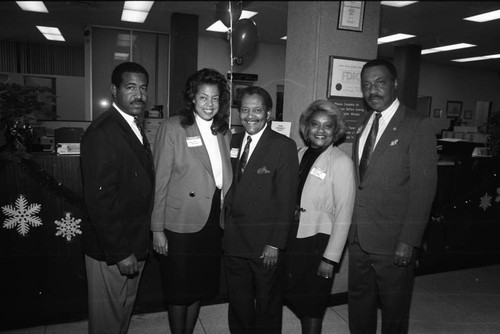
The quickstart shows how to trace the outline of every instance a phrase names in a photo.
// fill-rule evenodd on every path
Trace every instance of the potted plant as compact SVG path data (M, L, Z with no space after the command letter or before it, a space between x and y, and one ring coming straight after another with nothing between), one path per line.
M50 98L55 101L55 96L53 90L47 87L41 87L25 86L15 83L10 83L0 83L0 133L3 132L5 137L5 143L0 149L16 153L24 153L29 151L33 138L33 126L36 122L38 116L43 115L51 118L55 117L52 108L46 108L56 102L48 102L39 98L40 94Z

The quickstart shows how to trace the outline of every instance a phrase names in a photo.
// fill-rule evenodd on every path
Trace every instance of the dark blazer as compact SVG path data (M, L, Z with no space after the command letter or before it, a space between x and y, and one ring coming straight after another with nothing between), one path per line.
M160 126L156 135L154 155L156 170L155 204L152 215L151 230L158 232L167 230L179 233L192 233L200 231L205 225L208 219L216 186L208 152L196 122L185 128L181 126L181 116L175 116L164 121ZM224 135L218 132L217 136L221 158L223 173L223 195L225 196L229 190L232 180L232 172L229 153L230 130ZM219 222L223 228L223 219ZM197 140L197 144L193 144L193 140Z
M83 225L84 250L87 255L99 261L106 261L109 265L114 264L134 254L138 260L145 259L148 247L150 216L152 207L154 186L154 168L150 151L145 149L129 125L116 109L111 108L95 120L84 133L81 144L81 162L83 179L84 197L88 216Z
M270 245L281 249L285 248L296 205L296 201L298 182L298 161L296 144L293 140L272 130L269 123L247 163L244 173L238 183L237 179L239 167L239 152L245 133L243 132L233 135L231 142L231 162L233 166L234 179L226 203L226 219L224 235L224 247L226 254L250 258L257 258L261 256L265 246Z
M358 151L359 139L371 113L364 119L358 129L353 148L353 160L355 164L357 190L353 217L349 237L350 242L354 239L354 234L357 230L360 247L367 252L379 254L393 254L398 241L417 247L421 245L421 239L428 221L433 200L435 195L437 182L437 153L435 132L430 120L417 112L400 105L378 142L372 155L363 181L359 181L359 162Z

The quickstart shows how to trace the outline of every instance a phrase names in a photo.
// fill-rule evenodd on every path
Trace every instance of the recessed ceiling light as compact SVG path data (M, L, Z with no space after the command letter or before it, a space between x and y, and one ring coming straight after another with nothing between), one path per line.
M496 59L500 58L500 54L493 54L491 55L482 56L472 57L466 58L454 59L451 61L460 62L467 62L478 61L483 60Z
M206 31L221 32L227 32L228 30L228 28L223 24L221 20L218 20L218 21L214 23L206 29Z
M126 1L125 0L121 18L122 21L140 23L144 23L154 2L155 1Z
M485 22L498 19L500 18L500 10L496 10L494 11L485 13L473 16L468 17L463 19L463 20L467 20L477 22Z
M36 26L39 31L44 35L46 39L50 40L61 41L65 41L65 40L58 28L54 27L40 26Z
M223 24L221 20L218 20L207 28L206 31L221 32L226 32L230 29ZM259 13L257 12L242 10L239 20L247 18L251 18Z
M398 7L398 8L407 6L417 2L419 1L381 1L381 5L391 6L394 7Z
M287 40L287 36L284 36L279 39L283 40Z
M43 1L16 1L16 2L22 10L27 11L37 12L48 13L48 10L44 4Z
M444 46L433 48L425 49L421 51L422 55L434 53L454 50L472 47L475 47L476 45L465 43L458 43L456 44L455 44Z
M379 45L396 41L407 39L415 37L415 35L406 34L402 33L398 33L396 34L387 36L380 38L378 38L378 45Z
M247 19L251 18L256 15L258 14L258 12L243 10L242 11L239 19L241 20L242 19Z

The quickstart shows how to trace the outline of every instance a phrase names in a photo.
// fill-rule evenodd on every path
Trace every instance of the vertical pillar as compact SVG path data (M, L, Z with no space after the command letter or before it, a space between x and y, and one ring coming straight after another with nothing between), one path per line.
M394 49L394 57L393 62L398 73L398 98L405 106L417 110L417 102L419 82L421 47L420 45L407 45L405 46L396 46Z
M171 37L170 86L169 90L170 94L169 105L169 117L178 114L184 104L182 93L186 79L197 71L198 53L198 27L199 21L198 16L173 12L171 20Z

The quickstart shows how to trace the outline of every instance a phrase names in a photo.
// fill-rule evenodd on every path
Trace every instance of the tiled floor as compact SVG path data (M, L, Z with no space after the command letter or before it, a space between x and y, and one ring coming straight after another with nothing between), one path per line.
M422 276L417 277L412 303L410 329L411 334L445 333L462 334L487 334L500 333L500 265L489 266ZM227 303L202 307L197 325L194 334L220 334L229 333L227 325ZM156 313L133 316L129 332L130 334L169 333L166 312ZM87 333L87 321L35 327L4 332L14 334L74 334ZM347 321L347 305L340 305L329 308L324 319L323 333L333 333L338 334L349 333ZM300 321L285 307L283 317L283 333L288 334L300 333Z

